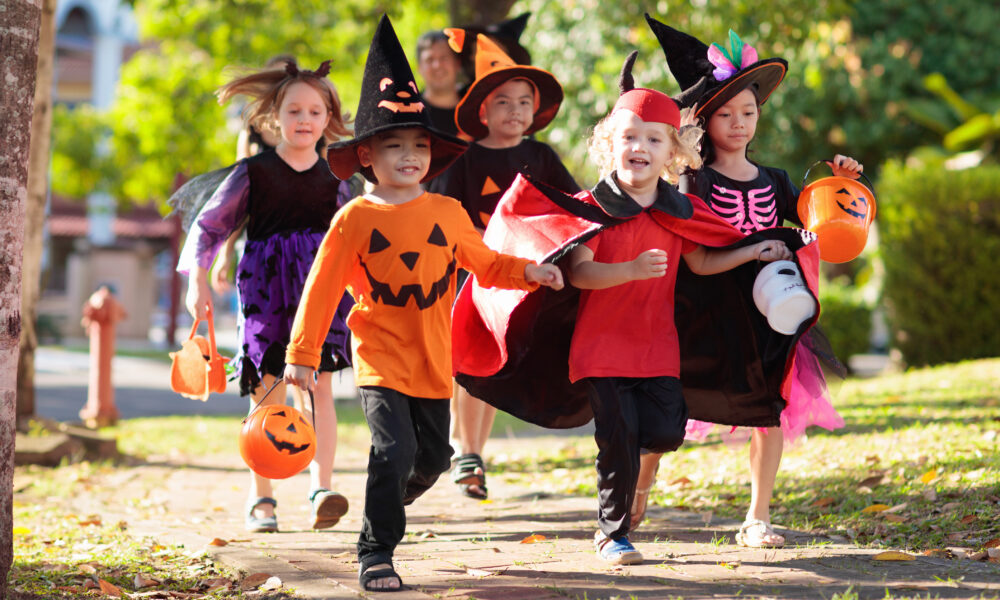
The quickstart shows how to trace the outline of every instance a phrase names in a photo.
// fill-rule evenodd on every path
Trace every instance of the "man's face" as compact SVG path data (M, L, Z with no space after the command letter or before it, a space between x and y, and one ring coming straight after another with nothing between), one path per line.
M458 58L445 41L434 42L430 47L423 50L418 57L418 70L429 91L454 91L460 66Z

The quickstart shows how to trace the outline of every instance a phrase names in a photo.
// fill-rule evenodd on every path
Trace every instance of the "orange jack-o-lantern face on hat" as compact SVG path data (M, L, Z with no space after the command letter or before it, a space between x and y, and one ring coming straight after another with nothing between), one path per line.
M379 87L380 91L384 93L389 89L392 99L383 99L376 105L380 108L385 108L395 113L419 113L424 109L424 105L420 98L419 92L414 81L411 80L406 82L410 89L403 88L398 90L392 79L388 77L385 77L380 80Z
M448 292L457 266L455 255L456 246L447 239L442 228L436 222L430 231L396 230L383 227L372 229L367 253L361 259L361 265L372 288L372 300L390 306L405 307L412 297L418 308L423 310L431 307ZM425 290L427 280L431 282Z
M843 211L852 216L863 220L867 215L869 208L869 202L864 193L855 196L846 187L838 190L835 194L837 204Z
M261 406L248 416L240 433L239 444L241 454L248 466L261 476L273 479L287 478L301 471L309 465L315 453L316 438L314 430L299 411L289 406L279 405Z

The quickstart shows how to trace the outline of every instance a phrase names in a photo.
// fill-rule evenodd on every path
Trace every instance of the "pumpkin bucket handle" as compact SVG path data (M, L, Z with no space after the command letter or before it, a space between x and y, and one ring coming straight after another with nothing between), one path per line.
M863 178L872 193L873 203L872 209L874 219L874 214L877 210L877 195L875 189L875 187L869 178L862 171L858 175ZM818 160L811 165L806 171L799 189L804 189L810 173L817 165L824 164L831 168L832 173L832 167L829 160Z

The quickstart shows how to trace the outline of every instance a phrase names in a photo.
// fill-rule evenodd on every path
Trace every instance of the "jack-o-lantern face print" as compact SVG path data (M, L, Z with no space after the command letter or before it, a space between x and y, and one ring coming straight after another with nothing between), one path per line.
M405 307L412 297L420 311L429 308L448 293L457 264L455 256L456 246L449 243L440 225L435 223L429 231L404 231L373 228L370 237L368 251L361 259L361 264L372 290L372 300L389 306ZM422 281L432 281L426 291Z
M276 451L283 452L293 455L307 450L312 445L312 437L308 434L311 428L301 415L291 415L286 411L278 411L271 414L265 425L264 431L267 439L273 446Z
M380 91L387 95L390 98L381 100L377 106L380 108L384 108L396 113L420 113L424 108L424 104L419 100L420 96L417 88L415 82L411 80L406 82L401 86L396 86L394 82L391 78L383 77L379 84Z
M869 204L867 199L864 194L855 196L846 188L842 188L836 192L836 201L839 207L851 216L861 219L866 218L869 208Z

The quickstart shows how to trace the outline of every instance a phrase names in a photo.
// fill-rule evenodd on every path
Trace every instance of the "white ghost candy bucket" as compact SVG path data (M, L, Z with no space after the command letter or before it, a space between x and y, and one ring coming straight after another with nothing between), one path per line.
M771 328L784 335L793 335L802 323L816 315L816 302L806 285L797 264L793 261L783 260L773 262L764 267L757 276L753 288L753 299L758 309L766 317Z

